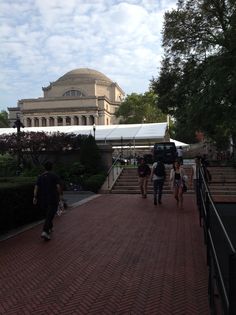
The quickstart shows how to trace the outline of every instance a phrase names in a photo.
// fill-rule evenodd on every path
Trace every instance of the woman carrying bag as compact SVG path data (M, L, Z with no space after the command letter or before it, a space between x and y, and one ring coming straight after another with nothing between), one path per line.
M174 196L177 202L177 207L183 208L183 193L187 191L187 188L185 184L185 173L183 167L181 166L179 161L175 161L171 170L170 175L170 181L171 187L173 190Z

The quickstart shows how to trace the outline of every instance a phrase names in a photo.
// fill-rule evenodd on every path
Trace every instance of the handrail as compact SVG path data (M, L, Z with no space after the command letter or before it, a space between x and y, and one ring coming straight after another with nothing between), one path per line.
M120 153L116 158L114 162L113 162L111 166L107 172L107 177L109 174L112 170L119 159L120 159L121 155Z
M209 190L209 188L205 180L203 173L202 168L200 168L201 177L205 187L205 192L208 194L209 200L213 208L215 214L217 218L222 230L223 230L224 235L227 240L228 243L233 253L236 253L236 250L233 245L230 239L223 223L219 215L212 198L211 194Z
M226 306L227 304L227 309L229 306L229 301L226 288L224 284L224 281L220 266L219 262L217 258L217 254L216 251L212 237L210 232L209 234L211 245L212 253L213 251L214 260L218 273L219 278L222 285L222 289L225 301Z
M113 183L115 179L114 172L115 168L119 159L120 159L121 155L120 153L116 158L114 162L113 162L111 166L107 172L107 189L110 189L110 176L113 175L112 177ZM117 172L117 176L119 175L118 172L121 169L118 169Z
M203 166L200 166L197 173L198 177L197 196L199 196L198 204L200 213L200 223L202 217L204 224L204 230L207 252L207 260L209 268L209 292L210 304L213 308L211 313L215 314L215 300L214 296L215 286L215 280L218 286L218 291L224 312L225 315L236 315L236 304L234 301L236 293L236 288L235 284L236 276L236 251L228 234L220 216L215 205L206 180L204 174ZM216 226L219 227L219 232L217 232L224 241L226 246L221 248L227 251L224 256L220 256L217 252L217 243L214 239L214 228L212 230L211 219L214 218ZM224 271L224 265L229 267ZM202 208L204 212L202 213Z

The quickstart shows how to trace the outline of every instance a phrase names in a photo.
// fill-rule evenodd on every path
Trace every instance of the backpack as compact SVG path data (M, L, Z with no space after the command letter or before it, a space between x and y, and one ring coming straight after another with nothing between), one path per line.
M159 177L165 177L165 167L163 163L159 161L158 163L157 161L157 164L154 170L154 174Z
M151 171L148 165L144 164L142 165L140 165L138 169L138 172L140 177L144 177L148 175L150 175Z

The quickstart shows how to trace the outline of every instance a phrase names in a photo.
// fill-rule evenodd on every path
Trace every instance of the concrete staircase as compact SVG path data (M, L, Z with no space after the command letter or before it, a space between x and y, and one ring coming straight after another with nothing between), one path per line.
M212 178L210 185L209 183L209 188L214 200L219 201L236 201L236 169L232 167L221 166L216 166L218 167L210 167L208 168L211 174Z
M118 194L140 194L140 191L138 183L137 167L135 168L124 168L112 189L111 193ZM173 193L170 186L169 180L169 176L171 167L170 165L166 165L166 180L164 184L163 190L163 194L171 194ZM150 179L148 182L148 194L152 194L153 192L153 184ZM190 178L191 168L190 164L189 166L184 166L185 172L189 179ZM188 189L188 190L187 194L191 194L195 192L191 189Z
M208 167L212 177L212 181L209 185L209 188L214 200L220 201L218 200L227 201L236 200L236 169L232 167ZM137 167L133 168L124 168L113 187L111 193L116 194L140 194L140 192L138 184ZM172 194L172 192L169 181L169 175L171 167L170 165L166 165L166 179L163 190L163 194ZM189 179L190 179L191 170L192 164L187 164L189 165L184 165L185 172ZM153 194L153 184L149 179L148 186L148 194ZM187 182L188 190L186 194L194 194L193 188L191 190Z

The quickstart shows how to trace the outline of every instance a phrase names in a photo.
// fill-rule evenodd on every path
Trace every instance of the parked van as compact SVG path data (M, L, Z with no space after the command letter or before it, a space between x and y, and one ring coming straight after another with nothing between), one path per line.
M155 143L153 150L153 156L155 161L157 161L157 159L161 158L164 163L168 164L172 164L176 160L178 156L177 154L177 150L174 142L163 142L159 143Z

